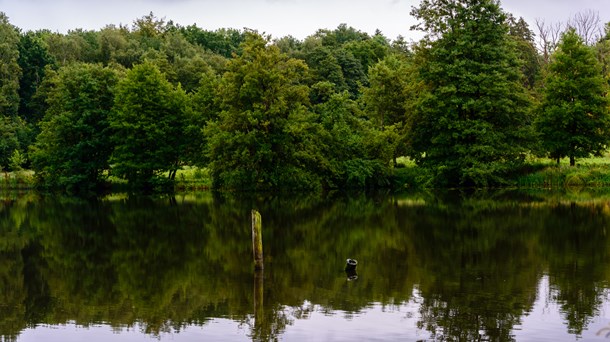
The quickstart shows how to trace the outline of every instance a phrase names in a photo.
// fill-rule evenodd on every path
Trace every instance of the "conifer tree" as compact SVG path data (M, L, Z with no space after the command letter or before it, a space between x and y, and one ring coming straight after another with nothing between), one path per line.
M521 161L527 149L525 145L529 138L528 123L529 99L522 84L522 76L514 42L510 37L505 14L496 0L447 0L441 1L423 0L418 8L413 9L412 14L422 22L415 27L428 33L417 51L420 79L428 86L417 106L411 133L413 156L418 164L430 170L434 184L444 186L487 186L504 182L503 175Z
M540 108L540 115L536 123L537 128L541 136L543 148L550 158L558 160L564 157L569 157L571 166L575 165L576 159L600 154L606 150L610 135L610 116L608 108L607 87L605 83L600 64L591 48L587 46L572 27L563 34L557 49L552 56L545 82L543 98Z

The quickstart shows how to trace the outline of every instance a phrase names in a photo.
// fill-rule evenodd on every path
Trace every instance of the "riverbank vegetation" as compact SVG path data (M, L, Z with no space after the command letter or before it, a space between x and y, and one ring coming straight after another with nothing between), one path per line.
M408 43L401 37L391 40L378 31L371 35L343 24L333 30L322 29L302 40L290 36L274 38L252 30L219 29L212 32L193 25L185 26L148 14L128 26L108 26L95 32L76 29L65 34L45 30L22 32L0 12L0 137L0 165L6 171L33 170L24 180L41 188L86 192L108 189L109 183L141 190L200 189L279 190L306 190L391 187L548 187L585 185L602 186L610 184L610 172L604 161L588 163L587 158L604 155L610 140L608 87L610 79L610 24L601 29L595 12L577 16L567 24L549 27L538 21L536 34L524 20L505 12L496 0L463 0L447 2L424 0L410 12L420 23L412 28L426 33L421 41Z

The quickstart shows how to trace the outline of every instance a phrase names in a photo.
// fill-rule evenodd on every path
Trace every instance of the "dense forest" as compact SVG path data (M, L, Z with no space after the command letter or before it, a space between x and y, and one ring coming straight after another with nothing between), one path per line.
M0 12L0 164L3 170L33 169L40 187L84 191L101 189L111 175L138 189L171 188L178 170L188 165L208 170L216 189L299 189L393 187L406 159L414 162L412 182L432 186L490 187L510 184L513 174L524 171L529 157L568 158L572 166L578 158L604 154L610 140L610 121L608 91L610 76L610 23L604 27L595 13L587 11L554 26L538 20L535 31L522 19L505 12L497 0L422 1L410 12L420 23L412 28L426 33L420 42L408 42L402 37L391 40L378 31L371 35L344 24L333 30L322 29L302 40L290 36L275 38L253 30L221 29L209 31L195 25L183 26L150 13L134 21L132 26L107 26L98 31L72 30L65 34L45 30L25 32L11 24L6 14Z

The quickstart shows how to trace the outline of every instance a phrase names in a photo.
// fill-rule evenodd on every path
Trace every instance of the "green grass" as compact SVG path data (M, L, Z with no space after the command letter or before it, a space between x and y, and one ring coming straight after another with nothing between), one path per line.
M558 165L553 161L547 159L531 158L528 162L526 170L521 175L517 177L517 185L521 188L550 188L552 189L574 187L610 187L610 156L606 155L602 157L597 157L577 159L576 166L571 167L567 158L562 159Z
M176 182L175 186L176 190L180 191L189 190L206 190L210 189L212 185L212 181L211 177L207 168L202 168L186 166L177 172L176 177Z
M562 189L591 187L595 188L610 187L610 153L602 157L585 158L577 160L577 165L573 167L568 166L569 162L565 157L558 166L553 160L537 158L529 158L523 168L513 175L514 184L521 189ZM212 180L208 168L203 168L186 166L177 172L175 183L175 191L200 191L212 189ZM411 159L405 157L397 158L397 167L393 169L393 184L395 188L417 188L423 186L427 177L415 164ZM34 171L29 170L14 172L0 172L0 189L30 189L35 187ZM111 176L107 179L114 186L126 185L126 180Z
M30 170L21 170L23 171L4 172L4 171L0 173L0 188L5 189L30 189L34 187L35 183L34 176L34 172Z

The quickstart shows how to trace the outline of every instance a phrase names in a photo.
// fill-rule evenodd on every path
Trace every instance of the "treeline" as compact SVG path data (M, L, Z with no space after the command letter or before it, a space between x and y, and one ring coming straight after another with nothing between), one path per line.
M290 36L274 39L254 31L227 29L208 31L194 25L182 26L150 14L134 21L133 26L108 26L98 31L73 30L64 35L46 30L21 32L0 12L0 135L0 164L5 170L34 169L40 186L80 191L100 189L111 175L125 180L136 189L172 186L177 170L186 165L208 168L215 187L238 189L306 189L393 186L401 172L400 157L408 157L418 164L408 181L437 186L492 186L510 183L511 175L523 168L527 155L543 156L559 160L567 156L573 166L577 158L605 152L610 135L607 92L610 61L610 25L601 35L584 37L577 25L567 26L557 40L546 39L549 29L538 23L541 45L525 21L504 12L496 0L458 0L445 3L424 0L410 13L421 22L416 27L427 34L419 43L407 43L401 36L392 41L377 31L373 36L343 24L333 30L320 30L302 41Z

